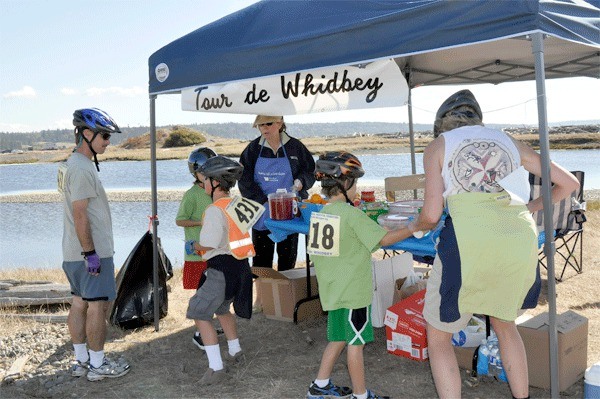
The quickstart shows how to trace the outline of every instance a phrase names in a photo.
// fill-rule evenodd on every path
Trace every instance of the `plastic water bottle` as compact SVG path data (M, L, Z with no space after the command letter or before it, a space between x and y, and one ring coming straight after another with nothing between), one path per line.
M478 350L477 369L477 375L480 376L488 375L489 369L489 352L486 339L483 339L480 345Z
M600 362L597 362L586 370L585 374L584 387L584 399L593 399L600 398Z
M508 382L508 380L504 369L503 368L502 362L499 351L497 356L496 363L496 376L499 380L504 382Z

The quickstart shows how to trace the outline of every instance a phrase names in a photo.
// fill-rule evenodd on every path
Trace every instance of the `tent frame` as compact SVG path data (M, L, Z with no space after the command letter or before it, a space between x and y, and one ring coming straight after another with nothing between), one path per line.
M452 74L458 81L449 84L470 84L487 83L484 78L490 75L502 75L501 82L529 80L535 75L538 112L538 122L542 171L542 190L544 209L544 221L545 241L544 250L547 260L548 275L553 276L555 272L554 261L555 245L553 240L552 225L551 187L548 127L545 83L546 71L577 76L586 76L598 78L595 73L598 67L597 62L599 53L591 49L590 54L573 60L545 67L544 58L544 40L546 36L540 30L523 36L524 40L530 40L532 44L532 53L535 63L535 67L506 63L499 60L493 63L487 63ZM549 325L549 337L551 392L553 398L559 398L558 375L558 343L556 323L556 283L554 278L548 278ZM150 130L152 165L151 171L152 175L151 187L152 193L152 229L154 237L157 237L157 229L159 222L157 218L156 145L156 110L155 103L157 94L150 94ZM409 87L409 95L408 110L410 141L412 174L416 174L414 137L412 111L412 95L411 72L419 71L429 73L435 77L419 84L432 85L450 76L443 73L413 69L408 62L403 68ZM153 254L154 297L158 298L158 253L157 242L155 238ZM159 307L155 301L154 316L155 331L159 331ZM474 72L480 75L477 77L471 76ZM168 91L172 94L181 91ZM410 62L410 56L405 58ZM490 71L493 66L496 70Z

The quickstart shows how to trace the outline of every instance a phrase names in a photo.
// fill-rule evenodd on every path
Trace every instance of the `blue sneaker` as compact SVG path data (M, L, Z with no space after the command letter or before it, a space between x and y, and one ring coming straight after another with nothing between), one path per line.
M390 399L390 397L388 396L380 396L369 390L367 390L367 399ZM352 395L351 397L352 399L356 398L356 396Z
M314 381L312 382L307 393L307 399L323 399L334 398L338 399L343 398L350 398L352 394L352 389L349 387L342 387L334 385L331 380L326 387L322 388L315 384Z

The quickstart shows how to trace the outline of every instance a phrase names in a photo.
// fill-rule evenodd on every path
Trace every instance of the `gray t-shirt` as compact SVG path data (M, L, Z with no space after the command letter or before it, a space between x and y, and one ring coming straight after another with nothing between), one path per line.
M94 162L82 154L75 152L69 158L59 169L58 184L58 189L63 195L63 205L64 211L63 222L64 226L62 247L64 261L79 261L84 259L81 254L83 250L76 233L74 223L72 202L88 198L87 212L91 230L92 238L96 252L100 258L112 257L114 253L114 245L112 229L112 220L107 197L98 175Z

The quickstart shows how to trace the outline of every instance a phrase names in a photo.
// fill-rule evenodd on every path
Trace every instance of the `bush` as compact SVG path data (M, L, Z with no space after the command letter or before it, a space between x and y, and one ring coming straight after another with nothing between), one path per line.
M202 143L206 141L206 137L201 133L197 131L184 127L178 126L174 126L170 135L165 141L163 146L164 148L179 147L189 146L196 145Z

